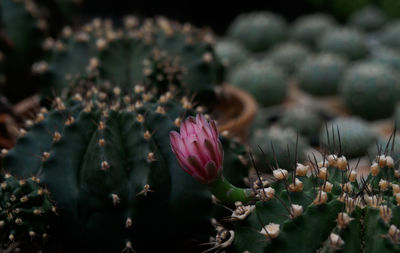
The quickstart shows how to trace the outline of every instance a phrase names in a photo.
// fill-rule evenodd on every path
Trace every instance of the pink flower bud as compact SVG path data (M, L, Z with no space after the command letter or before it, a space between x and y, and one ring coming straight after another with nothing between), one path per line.
M186 172L195 178L206 184L210 183L220 176L223 168L223 150L222 145L219 139L219 134L214 121L208 122L202 114L197 114L196 118L190 116L183 122L180 128L180 134L175 131L170 131L170 140L172 150L176 156L180 167Z

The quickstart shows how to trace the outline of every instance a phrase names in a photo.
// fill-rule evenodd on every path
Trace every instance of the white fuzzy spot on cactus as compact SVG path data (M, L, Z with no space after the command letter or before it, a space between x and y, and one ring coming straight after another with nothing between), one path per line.
M269 200L273 198L275 194L275 189L271 188L272 187L268 187L266 188L258 189L257 191L256 198L262 200L260 201L265 201Z
M309 167L307 164L306 166L300 163L297 163L296 172L296 176L306 176L307 173L309 169Z
M41 160L44 162L48 160L50 157L50 153L48 152L43 152Z
M108 162L106 161L102 161L101 164L101 170L107 170L110 166Z
M150 192L152 192L154 191L150 189L150 185L149 184L145 184L143 188L143 190L136 194L136 196L143 195L146 197L148 196L146 195Z
M400 188L399 184L393 183L391 183L391 184L393 195L397 195L395 194L400 193Z
M379 184L379 186L381 191L386 191L389 187L389 182L383 179L380 179Z
M98 38L100 39L97 39L96 44L97 49L100 51L102 51L106 49L108 44L106 39L102 38Z
M351 170L348 174L348 180L351 182L355 182L357 178L357 172L355 170Z
M35 74L43 74L48 70L48 66L47 62L43 61L39 61L41 62L37 62L32 65L32 72Z
M400 231L396 226L392 224L390 227L387 235L388 237L393 243L398 244L400 243Z
M353 188L353 185L349 182L348 182L344 184L340 184L341 189L345 192L348 193L352 192Z
M132 225L132 219L128 217L126 220L125 224L125 228L127 229L131 227Z
M269 239L273 239L279 236L280 230L280 225L278 224L273 223L269 223L269 224L263 227L259 233L262 234Z
M290 208L290 218L293 219L301 215L302 215L303 211L303 207L301 205L293 204L292 204Z
M345 229L353 219L354 218L351 218L348 214L344 212L340 212L338 215L336 222L337 222L339 228L341 229Z
M273 176L278 180L286 180L288 175L288 171L284 169L278 168L280 169L273 170Z
M323 180L327 180L328 176L328 172L326 167L322 167L318 169L318 172L317 177Z
M390 221L392 217L392 210L386 205L381 205L379 208L380 212L380 216L385 223L388 224L389 224Z
M234 219L240 220L244 220L255 208L255 205L250 205L244 206L241 201L236 201L238 202L235 202L236 209L233 212L231 216Z
M319 191L318 191L317 195L313 202L314 205L318 205L323 204L327 202L327 193L321 190Z
M111 195L113 205L115 206L120 203L120 199L118 195L113 193Z
M298 179L299 178L295 178L295 182L289 185L289 191L294 192L301 192L303 189L303 182Z
M144 133L144 135L143 135L146 140L150 139L152 135L151 134L147 129Z
M329 237L329 247L331 251L335 251L340 250L344 243L343 239L337 234L333 233L331 233Z

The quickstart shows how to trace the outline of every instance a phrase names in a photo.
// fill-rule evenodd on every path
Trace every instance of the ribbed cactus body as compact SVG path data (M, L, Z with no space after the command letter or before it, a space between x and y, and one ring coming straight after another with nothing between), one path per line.
M57 98L54 103L54 109L49 111L44 110L36 117L35 122L4 159L3 167L12 174L20 178L35 175L49 191L57 206L59 218L52 236L59 245L76 251L79 244L79 250L113 252L118 252L129 249L151 251L163 246L169 249L177 249L189 238L195 238L207 229L207 222L211 209L211 198L205 188L181 170L170 148L168 133L180 125L182 117L189 113L190 104L187 100L182 102L185 108L173 100L170 93L157 97L137 87L134 93L125 96L118 87L112 93L92 88L80 93L65 101ZM237 150L228 149L225 153L226 176L232 180L240 174L244 176L246 172L238 157ZM228 141L224 141L225 149L233 145ZM161 229L165 233L161 236L156 236ZM197 228L186 232L188 226ZM196 212L196 217L188 215Z
M285 72L278 66L274 65L269 62L255 61L249 60L234 68L227 78L228 82L242 89L247 91L254 96L258 103L264 106L269 106L281 103L285 99L287 92L287 78Z
M354 65L346 71L341 83L340 92L346 106L352 113L359 115L367 119L378 119L387 117L392 115L396 103L400 98L400 83L396 73L389 67L383 64L366 62Z
M321 96L326 95L332 95L337 93L338 89L339 83L345 71L347 64L346 60L339 56L332 54L321 54L317 55L311 56L298 68L296 75L298 83L301 89L312 94Z
M306 47L299 43L288 42L286 43L280 44L273 48L269 54L268 57L272 62L282 67L286 72L291 73L295 72L304 60L308 56L310 52Z
M254 52L259 52L264 51L270 48L274 45L283 40L285 37L286 22L283 18L275 14L268 12L252 12L239 15L232 23L228 29L228 36L240 42L248 49Z
M319 38L318 43L318 47L320 51L333 53L341 55L351 60L356 60L364 57L368 55L368 48L363 34L356 30L345 28L336 28L338 29L333 29L326 32Z

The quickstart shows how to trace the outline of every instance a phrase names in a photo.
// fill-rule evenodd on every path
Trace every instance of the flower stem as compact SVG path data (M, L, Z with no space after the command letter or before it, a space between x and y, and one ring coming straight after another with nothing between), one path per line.
M209 189L216 198L222 202L227 204L229 203L233 203L237 201L241 201L242 203L246 203L251 201L255 197L252 197L252 190L248 188L247 189L239 188L234 186L229 182L221 175L221 176L211 183L208 186Z

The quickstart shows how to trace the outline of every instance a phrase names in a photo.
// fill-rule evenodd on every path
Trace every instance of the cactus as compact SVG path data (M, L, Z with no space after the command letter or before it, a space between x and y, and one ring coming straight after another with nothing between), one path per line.
M392 48L398 50L400 49L400 23L399 21L395 21L385 26L381 34L380 33L379 41L384 45Z
M396 70L400 70L400 53L393 49L385 47L377 47L377 48L373 50L371 55L370 60L374 62L378 62L389 66Z
M357 157L365 155L367 151L369 146L375 142L376 136L372 130L371 130L366 122L359 118L355 117L346 118L342 117L339 117L330 122L324 127L320 131L320 139L321 145L332 149L331 152L339 152L349 158Z
M325 32L330 29L332 29L335 25L335 21L329 16L325 14L310 14L312 15L303 16L294 21L293 26L291 32L291 38L298 41L305 43L313 47L316 46L317 41L320 36Z
M347 64L346 60L339 56L331 54L321 54L309 57L298 69L296 75L298 83L300 88L312 94L317 95L332 95L336 93L338 89L339 83L344 72L346 68Z
M29 130L21 130L22 136L3 159L3 168L20 179L34 175L41 180L41 186L48 189L57 206L59 216L52 235L53 244L65 248L71 252L119 252L123 250L152 251L163 245L165 249L176 250L189 238L201 236L202 231L209 229L205 223L211 211L211 196L203 187L180 170L169 145L168 132L180 125L183 116L191 113L191 105L187 98L182 101L184 107L171 98L172 92L157 96L140 86L135 87L135 93L125 95L119 88L114 87L112 93L107 89L108 82L97 80L77 80L77 93L69 99L55 98L53 110L42 109L33 121L28 121ZM240 183L247 171L238 157L240 150L239 145L223 139L225 150L224 170L225 177ZM163 236L153 236L159 230L163 230ZM187 214L196 212L196 218ZM188 226L197 230L186 231Z
M25 1L3 0L0 5L0 30L1 28L0 46L4 57L4 75L9 85L6 86L4 92L15 102L31 94L35 91L35 87L30 81L31 65L41 54L41 44L45 34L46 22L43 18L36 4L32 1ZM16 84L24 88L16 90L15 87ZM31 85L25 85L29 83Z
M225 68L229 71L237 65L243 63L247 58L249 54L249 52L239 43L235 41L231 40L221 40L216 43L215 47L215 51L217 55L220 59Z
M291 172L281 169L275 168L274 172L275 182L264 181L262 177L252 183L252 188L254 193L252 202L236 202L234 208L229 217L224 219L224 223L213 220L216 230L216 235L210 242L212 249L228 252L278 252L282 253L297 252L365 252L369 253L388 252L400 252L400 235L398 214L400 210L399 179L399 171L395 169L393 159L387 154L383 154L374 160L367 178L361 181L357 181L359 174L354 166L350 166L345 157L340 155L329 155L322 161L308 165L298 164L295 171Z
M370 120L374 119L378 119L391 116L394 110L395 104L399 99L400 85L397 74L390 68L383 64L366 62L354 65L345 72L340 88L340 93L347 108L352 112L365 118Z
M292 163L296 158L296 145L298 146L297 159L300 161L306 161L306 155L305 150L307 145L300 136L299 140L296 134L292 129L269 128L271 129L256 129L251 137L250 144L251 150L254 154L254 159L257 167L265 172L270 172L270 168L274 168L278 163L283 169L292 170Z
M386 19L384 15L380 9L376 7L372 6L366 6L353 13L349 18L348 22L350 26L354 27L361 30L368 31L372 31L380 29L385 23Z
M275 14L268 12L254 12L242 14L237 17L230 25L227 32L228 37L236 40L242 43L249 50L254 52L258 52L265 51L284 39L285 37L286 22L283 18Z
M378 137L377 141L369 146L368 151L369 158L372 160L377 156L380 154L385 153L389 153L393 154L391 155L394 161L399 161L400 157L400 136L397 134L388 141L386 138L382 137ZM398 126L397 123L396 126Z
M233 69L227 79L228 82L238 87L247 91L254 96L258 103L264 106L269 106L281 103L285 99L287 91L287 79L283 70L278 66L276 66L268 62L249 60Z
M368 50L366 42L363 34L359 31L346 28L337 28L326 32L321 36L318 42L318 46L319 50L323 52L327 52L339 54L351 60L356 60L364 57L368 55Z
M305 47L298 43L289 42L287 43L280 44L271 50L272 51L268 54L268 58L274 63L282 67L287 73L294 73L304 60L309 54L309 50Z
M319 131L322 125L322 117L312 108L308 106L296 106L298 107L289 108L285 111L281 118L277 121L279 125L284 128L291 128L299 134L303 136L314 137Z
M148 69L144 64L153 58L154 49L164 53L173 61L177 60L184 69L182 77L182 83L187 91L196 94L213 92L215 86L221 83L223 78L223 71L222 66L216 56L212 45L213 39L210 32L195 28L188 24L182 25L160 18L154 20L150 19L140 23L136 17L125 17L125 24L123 28L114 27L111 21L96 19L85 25L78 31L74 32L69 26L64 29L62 37L55 41L50 38L46 40L45 47L51 52L44 60L37 63L39 67L36 72L44 84L44 95L51 95L54 90L59 91L66 87L72 78L83 75L98 76L116 83L125 91L131 90L133 86L142 82Z
M47 240L50 227L57 213L56 209L51 202L47 190L40 186L38 178L32 177L22 180L18 180L9 174L4 174L1 179L0 196L0 228L1 232L0 241L3 242L12 241L10 242L18 241L16 242L31 241L36 242L40 240Z

